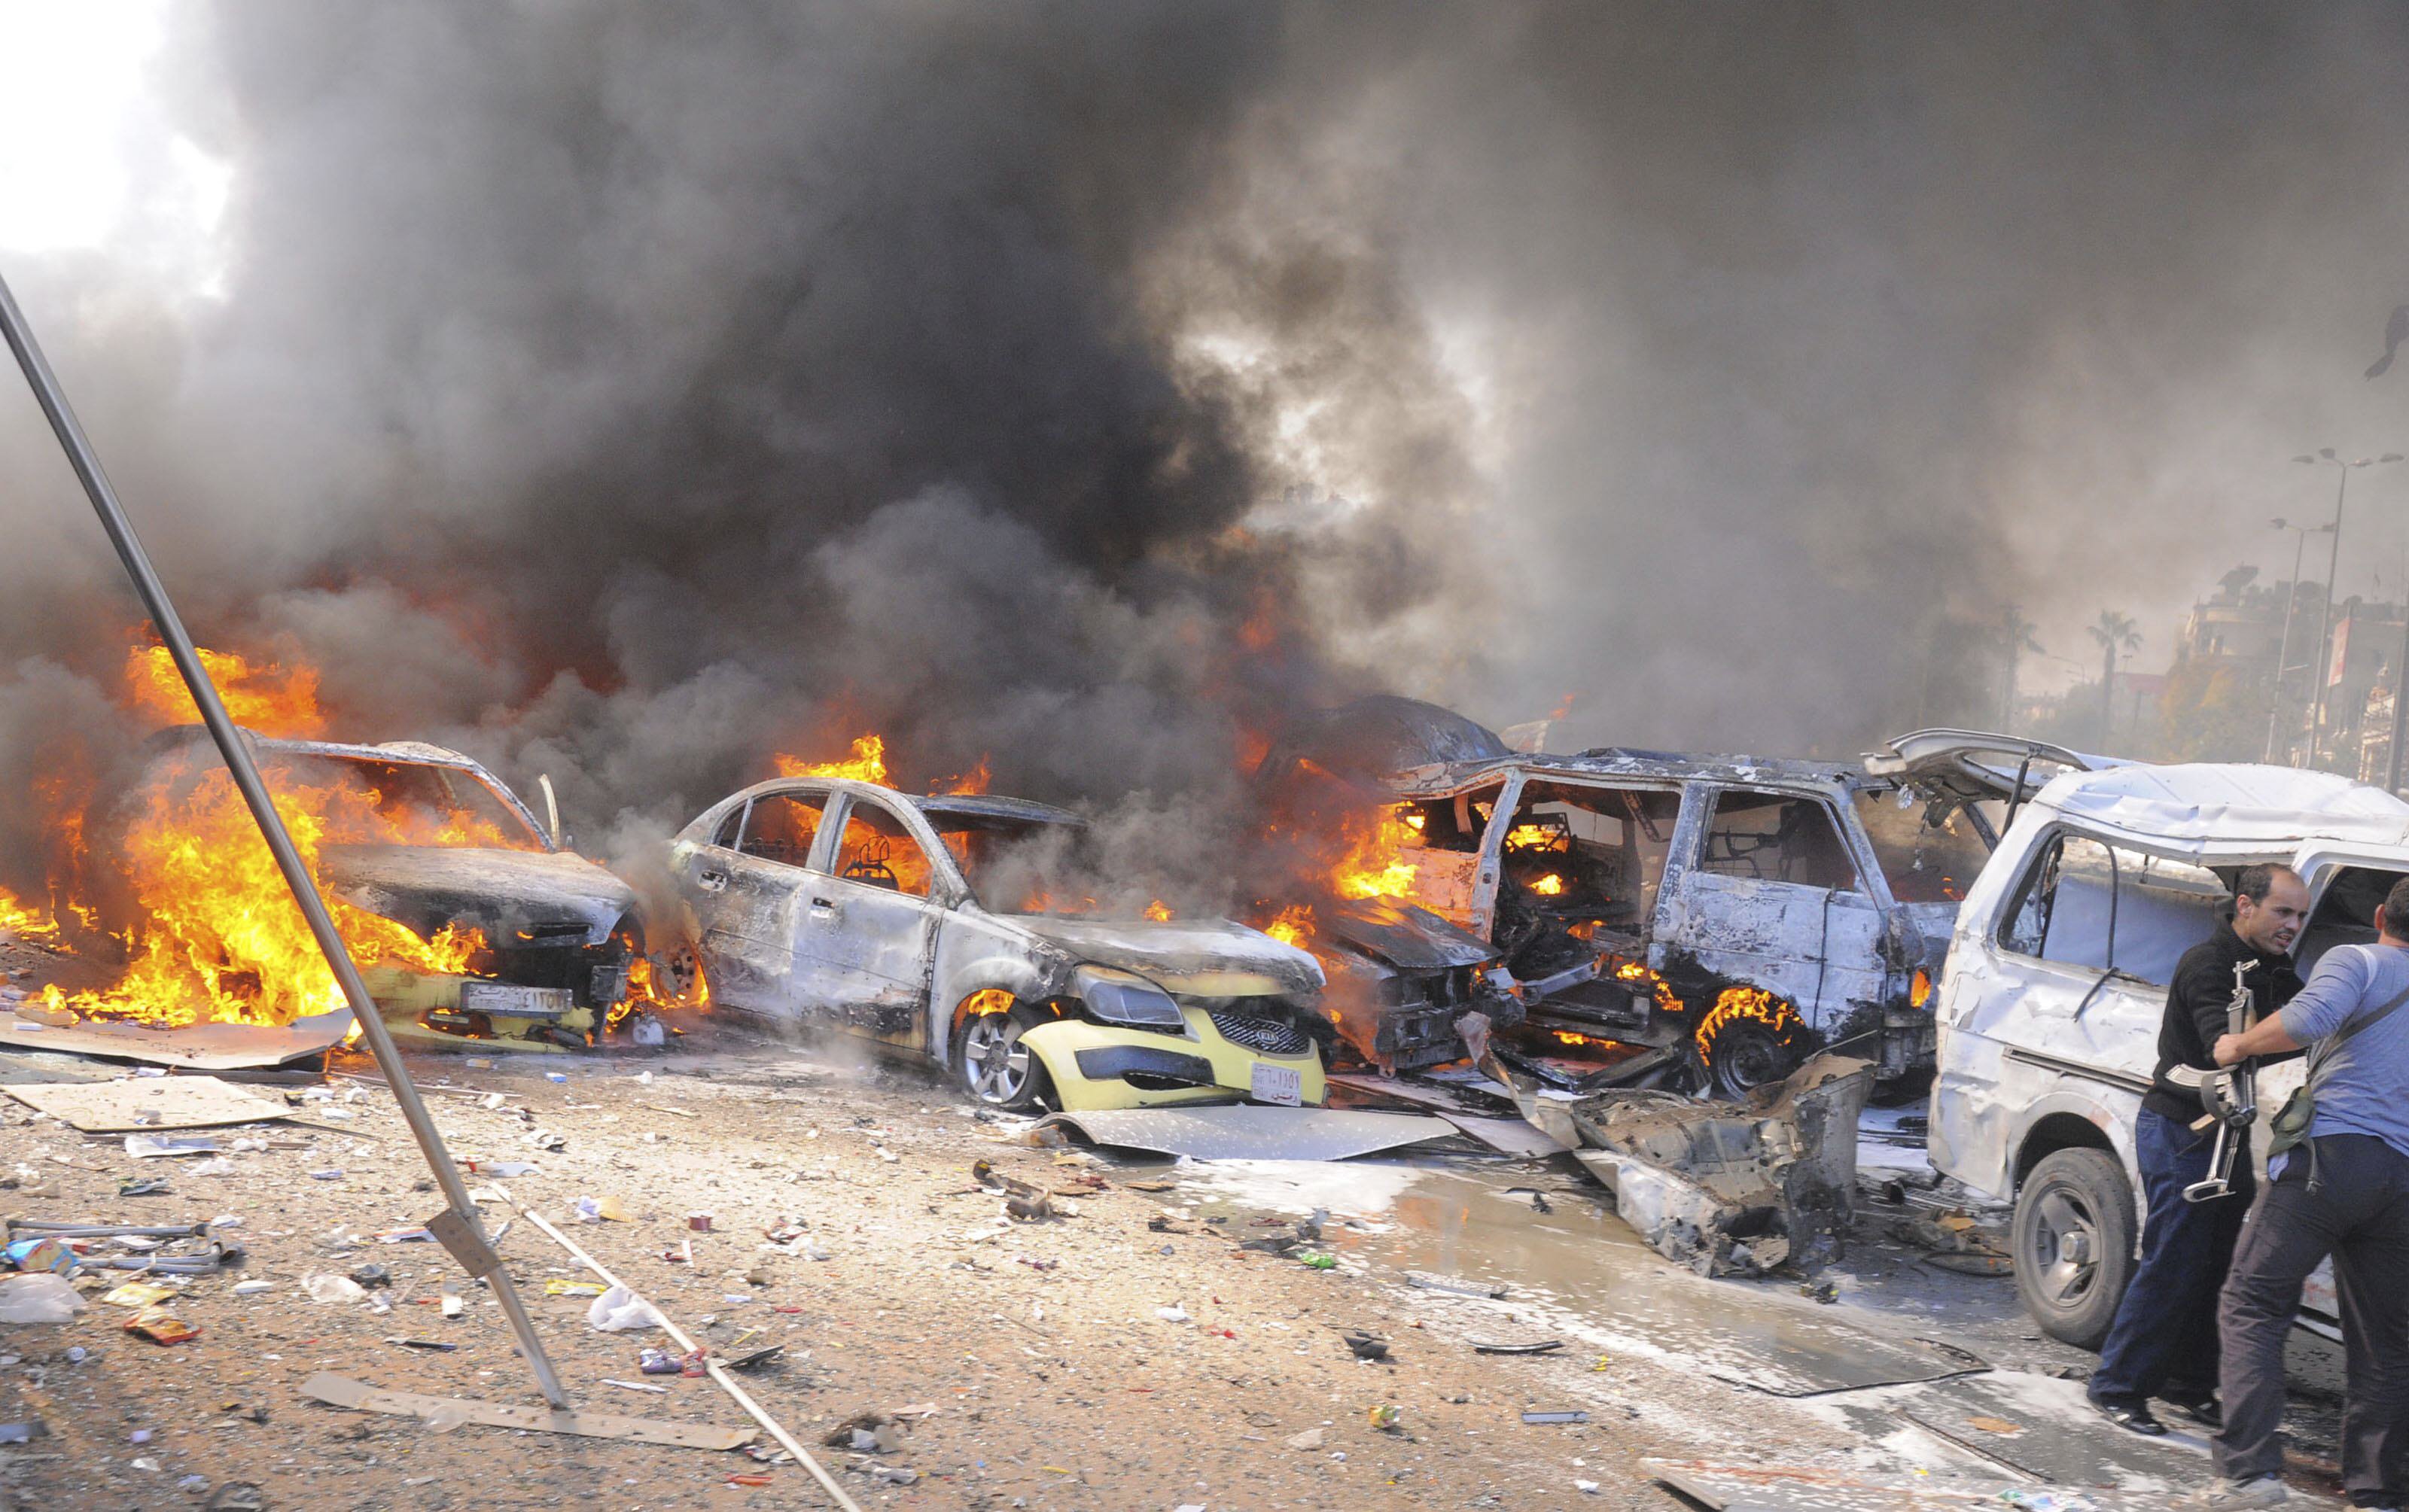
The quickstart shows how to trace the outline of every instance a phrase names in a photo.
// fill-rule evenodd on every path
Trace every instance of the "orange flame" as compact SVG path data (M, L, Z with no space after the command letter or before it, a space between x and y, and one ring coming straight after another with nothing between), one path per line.
M1406 852L1420 847L1421 837L1416 828L1393 812L1383 814L1376 825L1355 838L1348 853L1332 871L1332 890L1346 899L1412 898L1419 879L1419 870Z
M1659 1012L1677 1015L1686 1011L1686 1005L1672 990L1663 976L1638 961L1623 959L1612 968L1612 974L1620 981L1648 987Z
M1551 873L1542 876L1531 885L1533 891L1542 896L1553 897L1563 894L1565 885L1560 876Z
M1713 1040L1725 1025L1738 1020L1752 1020L1765 1024L1785 1036L1804 1027L1794 1007L1765 989L1747 986L1738 986L1724 989L1696 1030L1695 1043L1702 1057L1710 1057Z
M932 794L965 796L985 795L990 791L991 772L989 756L982 756L974 766L967 772L943 779L930 789Z
M773 759L778 774L787 778L809 777L854 780L883 785L887 782L884 739L876 734L866 734L853 741L848 757L838 761L813 763L787 755L776 755Z
M104 989L66 993L54 986L44 988L43 1001L51 1011L137 1019L176 1027L204 1020L273 1026L344 1006L342 994L228 775L196 749L181 754L169 779L153 785L124 834L123 858L141 916L120 938L129 960L118 982ZM391 843L425 842L383 809L375 791L350 785L305 783L270 767L268 775L279 813L313 874L325 844L369 840ZM327 904L354 959L363 967L388 962L434 972L465 973L488 945L481 931L447 926L430 939L329 896Z
M0 930L23 938L48 939L56 937L60 931L59 922L45 910L26 905L4 889L0 889Z
M200 660L235 723L269 737L308 738L322 734L325 721L317 702L318 672L307 664L288 668L274 662L253 662L238 654L197 648ZM199 723L199 713L166 645L135 646L130 652L124 675L133 710L168 727Z
M1311 906L1300 905L1286 910L1263 928L1263 932L1283 943L1293 946L1301 946L1312 930L1314 919Z
M1158 922L1169 922L1173 917L1173 910L1160 899L1149 900L1143 911L1145 918Z

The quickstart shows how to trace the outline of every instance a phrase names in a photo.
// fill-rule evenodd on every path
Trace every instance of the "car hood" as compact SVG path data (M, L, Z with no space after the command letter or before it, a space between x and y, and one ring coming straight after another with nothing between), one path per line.
M479 928L497 948L600 943L636 902L631 888L608 871L574 854L435 846L331 845L320 851L321 873L330 891L346 901L429 936L449 923Z
M1271 996L1317 992L1324 984L1320 967L1309 953L1234 922L1110 921L1039 915L1011 915L1013 923L1084 962L1133 971L1173 992L1209 997Z
M1401 971L1432 970L1480 965L1497 959L1497 952L1489 943L1421 906L1372 899L1330 908L1320 922L1319 935L1348 950Z

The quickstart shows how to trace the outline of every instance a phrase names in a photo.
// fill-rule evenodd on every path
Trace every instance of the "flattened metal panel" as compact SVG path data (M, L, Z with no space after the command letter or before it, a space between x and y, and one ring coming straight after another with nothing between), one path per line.
M173 1029L115 1021L90 1020L65 1027L50 1027L0 1007L0 1044L28 1049L59 1051L206 1070L271 1067L322 1053L341 1041L353 1025L348 1009L301 1019L279 1029L209 1022Z
M2011 1489L2034 1491L2032 1483L2004 1475L1995 1478L1888 1477L1807 1466L1720 1464L1642 1459L1641 1470L1703 1505L1723 1512L1956 1512L1967 1507L2002 1507L2002 1494ZM2170 1504L2166 1493L2085 1492L2084 1504L2099 1512L2161 1512Z
M286 1116L286 1107L211 1076L169 1076L91 1083L50 1083L0 1087L14 1099L44 1114L63 1119L79 1131L96 1133L158 1129L202 1128L279 1120Z
M1054 1114L1044 1123L1069 1127L1097 1144L1202 1159L1273 1159L1335 1160L1455 1135L1455 1128L1442 1118L1323 1109L1237 1104Z

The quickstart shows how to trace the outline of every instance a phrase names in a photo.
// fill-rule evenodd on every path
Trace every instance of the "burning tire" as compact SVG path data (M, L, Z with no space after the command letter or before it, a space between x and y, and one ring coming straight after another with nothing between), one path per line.
M1696 1033L1695 1042L1713 1095L1737 1102L1754 1088L1781 1082L1803 1062L1807 1050L1805 1028L1793 1006L1756 987L1726 988Z
M973 1100L982 1105L1017 1114L1044 1108L1051 1089L1044 1064L1019 1042L1023 1033L1046 1020L1024 1007L1017 1006L1005 1012L973 1013L953 1039L950 1058L959 1084Z

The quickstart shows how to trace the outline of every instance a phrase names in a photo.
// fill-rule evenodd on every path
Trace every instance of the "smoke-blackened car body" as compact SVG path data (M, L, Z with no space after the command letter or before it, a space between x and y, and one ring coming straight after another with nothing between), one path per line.
M860 780L802 777L764 782L713 804L674 839L671 863L714 1007L785 1025L831 1030L939 1060L977 1102L1017 1111L1049 1104L1073 1111L1245 1099L1291 1104L1321 1102L1328 1024L1315 1009L1324 976L1310 954L1233 922L1110 917L1053 886L1080 848L1086 821L1073 812L1029 800L985 795L915 796Z
M1996 811L2007 798L2084 758L2052 748L1957 731L1921 731L1860 764L1599 748L1570 756L1514 754L1423 765L1393 775L1413 899L1495 947L1539 1029L1676 1052L1692 1045L1719 1090L1731 1094L1781 1078L1815 1047L1847 1045L1893 1080L1929 1067L1934 1039L1926 1002L1944 959L1957 904L1997 842Z

